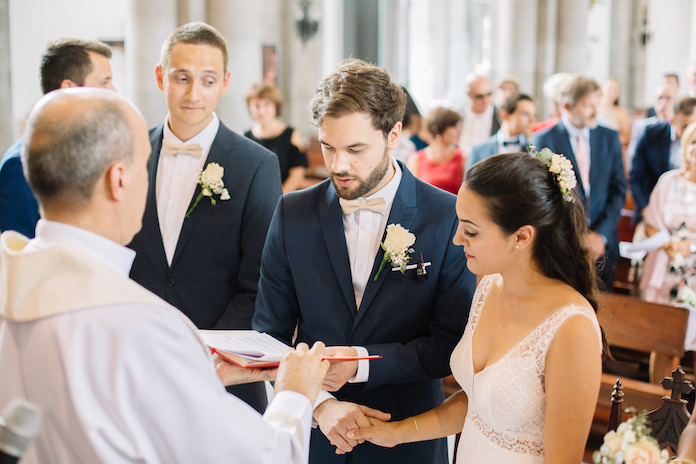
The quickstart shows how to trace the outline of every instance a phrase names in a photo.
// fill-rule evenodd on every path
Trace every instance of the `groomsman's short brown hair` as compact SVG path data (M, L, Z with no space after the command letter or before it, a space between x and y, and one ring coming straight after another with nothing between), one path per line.
M63 38L55 41L49 42L41 59L40 73L42 90L44 94L60 88L63 81L67 78L79 86L84 86L86 77L94 69L88 52L94 52L111 60L112 53L108 45L96 40L90 41L72 38Z
M600 86L594 79L581 75L574 75L565 85L560 94L560 99L563 104L568 104L573 107L577 105L579 101L583 99L587 95L594 92L600 91Z
M182 43L196 45L206 45L217 48L222 52L224 71L226 74L228 62L228 53L227 44L223 36L214 27L202 22L193 22L184 25L178 28L168 36L163 45L161 52L160 66L165 69L173 48L178 43Z
M396 123L402 121L406 104L406 99L403 89L395 82L391 78L386 70L357 59L348 59L340 62L332 73L320 82L311 101L311 109L315 123L319 127L326 116L335 117L340 117L355 113L365 113L369 115L375 129L382 131L386 139Z

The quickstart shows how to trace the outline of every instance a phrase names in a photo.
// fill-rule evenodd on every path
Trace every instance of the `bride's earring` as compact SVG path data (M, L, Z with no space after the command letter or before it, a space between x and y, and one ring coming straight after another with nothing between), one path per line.
M519 245L518 246L517 244L516 249L519 249Z

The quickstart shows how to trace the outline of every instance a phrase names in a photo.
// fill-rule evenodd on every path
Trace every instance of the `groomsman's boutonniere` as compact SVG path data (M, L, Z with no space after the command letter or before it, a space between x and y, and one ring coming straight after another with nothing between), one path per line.
M220 195L220 200L229 200L230 196L228 190L224 186L222 179L224 172L224 168L217 163L209 163L204 170L199 173L199 179L198 183L201 187L201 191L196 198L193 204L187 212L186 217L187 219L204 196L209 197L212 205L216 206L216 201L213 197L213 194Z
M406 229L399 224L389 224L386 229L387 234L384 242L380 242L381 247L384 251L383 259L373 281L376 281L385 266L387 262L391 261L392 266L400 268L402 274L405 272L407 263L412 258L407 254L415 252L411 246L415 243L416 237Z

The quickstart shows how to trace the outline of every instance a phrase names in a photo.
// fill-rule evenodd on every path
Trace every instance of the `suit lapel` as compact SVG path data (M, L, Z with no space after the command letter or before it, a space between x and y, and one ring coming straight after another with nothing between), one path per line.
M571 161L577 180L577 190L584 204L586 202L586 198L581 178L577 166L577 162L573 151L568 132L562 122L559 122L556 127L555 134L554 133L556 140L554 145L561 148L559 155L562 154ZM591 136L590 138L591 144L593 139ZM538 147L539 150L544 147ZM589 178L592 178L591 174Z
M405 167L400 161L399 163L402 170L402 178L391 208L387 224L399 224L406 229L410 229L414 217L417 211L415 188L415 178ZM382 261L385 252L380 247L374 261L373 268L365 290L357 317L354 323L357 325L369 308L381 287L387 279L394 278L391 263L387 263L376 282L374 277ZM386 232L383 232L382 241L384 240Z
M224 168L223 180L226 187L229 187L231 176L231 169L234 163L234 154L235 144L231 132L220 121L220 127L209 152L206 160L203 165L203 170L209 163L217 163ZM189 217L184 219L172 261L171 267L174 267L186 244L202 219L206 214L215 214L214 207L208 198L203 198L192 212ZM187 211L190 209L201 190L200 184L197 184L196 188L188 206ZM211 213L207 211L212 208Z
M350 264L343 225L343 214L336 194L332 184L328 183L324 202L319 205L319 215L320 225L331 263L337 278L344 297L353 315L357 310L351 272Z
M154 248L158 260L165 270L169 268L167 261L162 239L158 216L156 193L156 187L157 171L162 139L163 130L163 126L159 126L152 131L150 137L152 152L148 161L149 183L148 196L146 206L142 222L142 228L150 239Z

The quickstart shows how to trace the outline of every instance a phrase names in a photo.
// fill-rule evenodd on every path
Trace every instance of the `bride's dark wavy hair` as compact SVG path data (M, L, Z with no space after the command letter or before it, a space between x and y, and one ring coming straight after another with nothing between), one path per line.
M524 225L530 225L536 229L537 235L534 247L534 258L540 272L546 276L565 282L581 294L597 313L598 307L598 281L595 267L585 237L588 231L585 214L580 198L573 192L575 199L572 203L565 200L548 166L540 160L525 153L496 155L473 165L468 172L464 184L467 189L481 196L487 206L490 218L507 234L512 234ZM602 333L604 353L608 354L605 337Z

